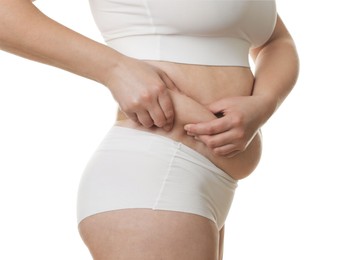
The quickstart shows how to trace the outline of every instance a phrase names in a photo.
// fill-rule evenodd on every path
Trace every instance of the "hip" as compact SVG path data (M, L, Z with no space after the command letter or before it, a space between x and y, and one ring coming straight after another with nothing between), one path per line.
M79 189L78 220L80 222L87 217L98 213L122 209L145 208L156 210L166 210L190 213L202 216L214 222L219 230L224 224L227 215L237 186L237 182L205 157L187 146L168 138L151 133L123 127L113 126L101 143L87 166L83 175Z

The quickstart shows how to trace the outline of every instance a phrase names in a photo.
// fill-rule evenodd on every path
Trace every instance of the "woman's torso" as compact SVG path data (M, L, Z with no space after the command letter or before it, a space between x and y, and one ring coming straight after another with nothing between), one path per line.
M232 158L228 158L220 156L216 156L202 143L187 135L184 129L184 124L208 121L217 118L205 106L224 97L243 96L247 96L251 95L253 86L253 76L249 68L239 67L203 66L154 61L145 61L160 68L169 76L180 91L180 92L170 91L175 111L175 121L173 129L167 132L160 128L154 127L148 129L125 118L124 114L119 111L117 125L139 129L165 136L182 143L194 149L208 158L215 164L236 179L244 178L252 172L258 163L261 151L261 144L259 132L245 151Z
M249 69L248 54L250 47L260 46L268 40L275 26L276 18L276 7L275 0L123 0L90 0L91 8L96 22L105 40L109 46L128 56L145 61L160 68L167 73L183 94L171 92L175 108L175 125L172 131L166 132L158 128L147 129L127 120L118 121L120 125L138 128L160 134L181 142L200 152L233 177L237 179L243 178L253 170L258 162L261 148L259 133L253 140L251 144L244 152L233 158L229 159L215 156L201 143L186 135L184 124L211 120L217 118L204 107L212 102L225 97L240 96L247 96L251 94L253 85L253 75ZM119 119L124 116L118 115Z

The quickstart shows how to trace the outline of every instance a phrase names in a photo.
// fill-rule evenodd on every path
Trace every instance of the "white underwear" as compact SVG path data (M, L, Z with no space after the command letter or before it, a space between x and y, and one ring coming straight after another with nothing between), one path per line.
M85 169L80 185L78 195L78 223L87 217L95 214L112 210L141 208L157 210L168 210L196 214L210 219L217 225L218 229L222 228L229 211L238 182L232 178L201 154L185 145L166 137L134 129L117 126L113 126L99 146Z

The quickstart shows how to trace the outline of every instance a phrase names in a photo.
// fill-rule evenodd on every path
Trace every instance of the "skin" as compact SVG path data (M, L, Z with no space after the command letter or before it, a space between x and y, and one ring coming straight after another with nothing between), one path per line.
M282 103L295 84L298 73L298 58L293 40L279 17L273 34L266 44L250 51L256 66L255 75L247 68L190 65L153 61L140 61L126 56L81 35L61 25L42 14L29 0L0 0L0 48L20 56L57 67L96 81L107 87L122 109L118 114L117 124L153 132L182 142L206 156L235 179L240 179L249 175L254 169L259 161L261 146L260 129ZM128 259L157 259L177 259L216 260L222 258L223 230L218 230L213 222L201 216L179 212L155 211L144 209L107 211L84 219L79 226L80 234L95 260ZM218 118L214 115L220 112L223 116Z

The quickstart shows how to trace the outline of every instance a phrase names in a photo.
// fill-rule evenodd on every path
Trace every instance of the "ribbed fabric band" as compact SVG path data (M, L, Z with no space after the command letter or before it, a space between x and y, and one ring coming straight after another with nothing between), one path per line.
M244 40L233 38L224 38L199 37L195 37L179 35L137 35L139 36L122 37L107 41L107 44L114 49L127 56L142 60L153 60L168 61L180 63L204 65L227 66L240 66L249 67L249 60L248 55L250 44Z

